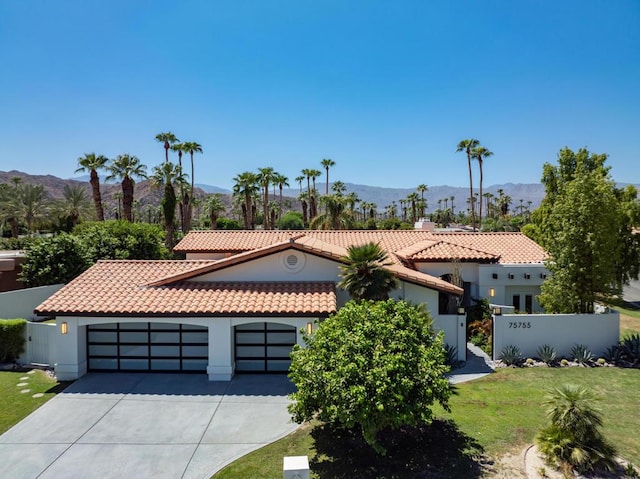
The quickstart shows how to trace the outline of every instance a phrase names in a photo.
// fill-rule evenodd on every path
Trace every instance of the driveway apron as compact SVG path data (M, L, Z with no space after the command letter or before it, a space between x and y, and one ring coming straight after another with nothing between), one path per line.
M13 479L118 478L153 478L200 479L207 478L238 457L287 435L297 428L287 411L288 396L295 388L285 375L241 375L228 382L210 382L205 375L126 373L91 373L78 380L0 437L0 477Z

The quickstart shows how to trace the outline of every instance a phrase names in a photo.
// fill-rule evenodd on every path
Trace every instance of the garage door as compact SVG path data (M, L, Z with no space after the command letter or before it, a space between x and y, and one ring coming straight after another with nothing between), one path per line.
M147 322L149 323L127 323L92 325L87 327L87 354L89 371L112 371L205 372L208 361L208 328L199 326Z
M274 323L251 323L235 327L235 354L236 372L257 373L288 373L291 361L289 355L293 346L296 342L296 327Z

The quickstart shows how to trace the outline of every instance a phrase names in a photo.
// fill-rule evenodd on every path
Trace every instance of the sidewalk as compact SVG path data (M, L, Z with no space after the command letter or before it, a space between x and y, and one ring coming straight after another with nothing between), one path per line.
M493 362L489 356L481 349L471 343L467 343L467 360L462 367L452 370L448 376L451 384L456 384L473 380L486 376L494 371Z

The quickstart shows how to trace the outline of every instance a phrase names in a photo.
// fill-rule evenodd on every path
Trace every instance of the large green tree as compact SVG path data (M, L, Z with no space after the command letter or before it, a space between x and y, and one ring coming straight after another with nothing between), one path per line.
M289 376L298 389L290 396L294 400L289 409L297 423L316 418L348 429L360 428L366 441L379 453L384 454L385 450L378 440L378 433L387 428L396 429L403 426L417 426L430 423L432 416L431 406L438 401L446 410L451 391L445 374L448 370L444 360L443 335L434 333L431 317L425 308L390 300L375 302L349 302L335 314L320 323L314 333L305 336L306 348L294 346Z
M325 207L325 213L320 214L313 218L310 223L310 229L325 230L340 230L349 229L353 226L354 222L353 216L347 207L347 202L345 197L340 195L326 195L321 197L320 201Z
M610 176L605 154L591 154L585 149L574 152L566 147L559 152L557 165L544 164L543 182L547 195L532 216L533 226L526 231L549 252L550 257L547 265L553 275L543 284L539 301L547 312L564 313L589 313L594 311L594 302L608 299L621 293L623 285L631 278L637 279L640 262L640 240L633 233L633 227L638 224L640 206L634 188L623 190L618 189Z
M385 267L389 265L387 253L378 243L371 242L363 245L353 245L349 247L342 266L340 275L342 279L338 286L343 289L347 290L351 297L356 300L384 300L388 299L390 291L397 287L397 281L393 273Z
M104 212L102 202L98 170L105 169L109 161L107 157L103 155L97 155L94 153L86 153L83 157L78 157L78 162L79 168L74 172L89 172L90 180L89 180L92 190L94 205L96 212L97 221L104 221Z

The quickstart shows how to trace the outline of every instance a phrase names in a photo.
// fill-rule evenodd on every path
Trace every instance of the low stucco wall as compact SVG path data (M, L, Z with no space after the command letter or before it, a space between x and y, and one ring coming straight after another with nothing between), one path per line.
M498 359L505 346L514 345L519 348L524 357L536 357L538 347L547 344L555 348L559 356L570 357L572 347L578 344L586 345L594 355L599 356L603 354L608 347L618 343L620 331L618 312L603 314L560 314L556 315L548 314L513 314L494 316L494 359Z
M6 319L17 318L31 319L34 318L34 308L41 304L45 300L60 289L62 288L63 284L52 285L25 289L0 293L0 318Z

